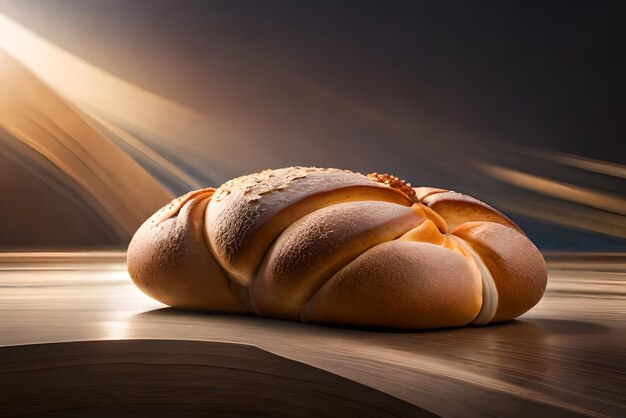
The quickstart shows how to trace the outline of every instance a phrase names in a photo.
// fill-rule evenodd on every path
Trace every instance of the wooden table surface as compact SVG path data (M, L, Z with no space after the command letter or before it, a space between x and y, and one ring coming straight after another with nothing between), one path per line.
M154 340L158 350L158 340L176 340L181 344L200 341L237 343L251 345L290 361L313 367L416 407L413 411L446 416L626 416L626 255L556 255L548 257L550 276L546 295L539 305L516 321L488 327L472 327L423 332L343 329L243 316L200 314L173 310L147 297L134 287L126 273L124 253L99 252L95 253L6 253L0 255L0 345L7 349L22 345L105 340ZM0 362L0 375L7 373L7 363ZM8 395L5 387L0 397Z

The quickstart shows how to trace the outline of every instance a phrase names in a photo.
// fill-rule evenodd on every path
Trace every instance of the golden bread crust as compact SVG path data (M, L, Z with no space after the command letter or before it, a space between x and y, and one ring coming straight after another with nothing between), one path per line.
M365 201L340 203L313 212L290 225L276 240L266 255L251 288L254 311L260 315L291 319L299 319L302 306L331 275L368 249L380 243L395 239L408 229L412 228L423 222L424 218L410 207L386 202Z
M211 253L204 238L204 213L215 189L210 188L191 192L175 200L156 213L141 226L132 239L127 252L127 261L129 273L135 284L146 294L168 305L183 309L241 313L248 312L239 294L240 290L227 278Z
M468 222L454 229L452 234L461 238L474 249L490 272L496 286L498 295L497 311L490 322L498 322L512 319L517 317L536 305L543 296L547 283L547 270L544 258L536 247L526 237L515 230L496 223L486 222Z
M466 325L476 317L481 305L481 288L480 275L472 263L458 253L434 244L405 241L389 241L367 251L328 280L316 294L304 310L302 319L306 321L339 324L348 324L400 328L434 328Z
M466 222L483 221L492 222L504 225L517 230L518 232L523 233L519 227L505 215L483 202L470 196L450 191L444 191L430 194L420 201L436 212L446 221L448 228L452 229L457 226Z
M146 221L134 236L128 250L128 269L133 280L140 289L155 299L175 307L216 312L248 313L284 319L350 325L401 328L430 328L460 326L472 323L479 325L511 319L523 314L541 299L548 279L545 261L535 246L509 218L475 198L442 189L423 187L412 188L401 180L388 174L365 175L344 170L294 167L268 170L231 180L217 189L202 189L178 198Z
M295 167L289 167L284 169L264 171L229 181L216 190L214 200L207 210L206 235L220 264L238 283L245 286L249 285L265 251L271 242L288 226L301 217L313 211L336 203L367 200L388 201L409 206L413 203L406 195L399 191L369 179L365 176L347 170Z

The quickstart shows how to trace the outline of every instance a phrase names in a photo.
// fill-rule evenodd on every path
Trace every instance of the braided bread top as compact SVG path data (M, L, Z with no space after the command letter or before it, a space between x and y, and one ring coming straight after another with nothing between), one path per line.
M421 187L414 188L394 176L374 173L367 176L346 170L296 167L268 170L228 181L216 190L211 188L191 192L175 200L144 223L133 237L128 250L128 269L133 280L145 293L171 306L219 312L251 313L271 317L312 322L405 328L427 328L489 323L511 319L524 313L539 301L545 289L547 274L544 258L518 227L504 215L477 199L447 190Z

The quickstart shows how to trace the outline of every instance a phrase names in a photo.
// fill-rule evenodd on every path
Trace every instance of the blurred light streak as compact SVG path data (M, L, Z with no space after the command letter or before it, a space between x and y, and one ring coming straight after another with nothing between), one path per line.
M126 125L148 133L150 138L168 138L161 145L169 147L178 154L183 154L190 164L206 172L210 172L210 177L217 177L216 171L207 161L215 162L220 160L215 156L215 141L210 141L208 133L216 128L217 122L208 117L120 79L94 66L47 41L0 13L0 46L29 69L43 81L80 107L86 105L108 118L122 122Z
M89 117L96 121L95 125L99 125L103 128L109 131L114 135L136 151L152 161L169 174L183 182L191 189L199 189L203 187L199 182L156 152L125 130L93 112L85 111ZM95 126L97 130L100 126Z
M513 196L507 196L496 201L497 207L502 210L537 219L575 229L588 231L626 239L626 220L623 216L605 212L595 209L584 207L575 208L567 207L561 202L548 202L545 200L524 198Z
M535 192L572 202L601 209L621 215L626 215L626 200L619 197L591 190L578 186L545 178L515 170L486 163L478 163L478 167L484 172L495 178L518 187Z
M40 81L17 61L0 49L0 127L15 139L29 146L65 174L69 185L77 184L86 200L94 210L107 221L120 237L129 238L148 215L172 198L171 194L137 163L114 144L94 130L75 109Z
M545 155L552 160L561 164L588 171L615 177L626 179L626 166L620 164L596 160L579 156L561 153L550 152L546 152Z

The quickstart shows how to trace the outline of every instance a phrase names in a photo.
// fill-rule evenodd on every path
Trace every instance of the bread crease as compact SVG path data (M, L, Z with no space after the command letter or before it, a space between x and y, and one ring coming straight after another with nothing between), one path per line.
M308 167L289 167L256 173L230 181L218 188L193 191L173 201L146 221L133 237L128 250L128 270L135 284L148 295L170 306L212 312L245 313L290 320L356 326L420 329L486 324L512 319L526 312L540 300L545 290L548 273L542 255L516 224L500 212L475 198L442 189L426 187L413 188L396 177L385 174L363 175L345 170Z

